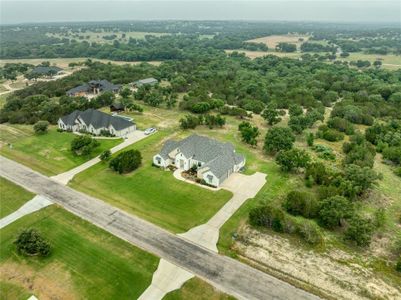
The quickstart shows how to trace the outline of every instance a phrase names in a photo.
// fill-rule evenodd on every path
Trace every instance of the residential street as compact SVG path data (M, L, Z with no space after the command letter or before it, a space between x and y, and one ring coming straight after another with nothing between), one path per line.
M128 214L95 198L88 196L56 182L51 179L15 162L0 156L0 175L5 178L37 194L42 195L80 217L131 243L164 259L196 275L210 283L219 289L240 299L317 299L319 298L244 264L232 259L218 254L194 244L183 238L179 237L137 217Z

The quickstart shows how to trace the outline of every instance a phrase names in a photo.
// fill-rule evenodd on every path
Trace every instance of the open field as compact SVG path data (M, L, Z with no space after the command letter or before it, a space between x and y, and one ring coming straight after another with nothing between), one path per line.
M61 133L56 131L56 127L50 127L49 132L43 135L35 135L31 126L27 125L14 125L0 124L0 154L6 157L14 160L26 165L31 168L46 175L52 176L66 171L81 164L90 159L98 155L105 150L113 147L121 142L121 139L109 140L99 140L100 146L94 150L92 154L88 157L76 156L70 150L70 143L77 136L73 134L65 132Z
M41 299L136 299L147 287L158 264L158 258L139 249L122 240L115 237L56 206L53 205L19 220L0 230L2 241L0 247L0 289L2 293L2 299L27 299L26 294L33 294ZM48 258L27 257L17 254L13 242L17 234L24 228L34 228L40 231L43 235L52 244L52 253Z
M29 192L9 181L1 177L0 178L0 219L6 216L15 211L25 203L33 198L35 195Z
M128 212L133 213L173 232L184 232L209 220L232 196L230 192L223 190L215 192L180 181L174 178L172 172L162 170L152 166L152 158L161 148L164 141L172 134L168 131L160 131L155 134L125 149L136 149L141 151L143 158L141 167L130 174L120 175L110 170L106 164L100 163L79 174L70 182L70 186L78 190L97 197Z
M175 291L171 292L164 297L163 300L190 300L188 299L195 300L234 300L235 298L233 297L218 291L212 286L199 278L195 277L195 278L191 279L184 284L181 288Z
M285 35L274 35L248 40L247 42L263 43L267 45L269 49L275 49L278 43L283 42L291 43L296 44L298 48L301 44L309 39L309 36L305 35L292 34L289 34ZM299 40L302 39L301 41Z
M48 61L51 65L55 65L62 68L68 68L68 64L71 63L83 62L87 60L88 58L81 58L77 57L79 58L49 58L43 59L45 58L31 59L1 59L0 62L0 67L7 63L25 63L30 64L37 65L43 62L44 61ZM137 62L119 61L115 61L103 59L90 58L93 61L98 61L104 63L109 63L121 65L128 64L135 64L144 63L142 62ZM150 61L146 63L148 63L156 65L158 65L162 62L156 61Z
M48 33L47 35L50 37L62 38L60 39L66 38L70 40L85 41L92 43L104 43L113 44L114 40L118 40L120 42L128 42L130 38L137 39L145 39L145 36L149 35L151 36L158 37L162 36L169 35L169 33L147 32L139 32L135 31L131 32L124 32L120 31L116 32L95 32L87 31L89 32L75 33L69 32L69 35L56 34L52 34ZM114 35L118 36L115 39L111 40L104 39L103 36L109 36ZM125 37L121 36L125 33Z

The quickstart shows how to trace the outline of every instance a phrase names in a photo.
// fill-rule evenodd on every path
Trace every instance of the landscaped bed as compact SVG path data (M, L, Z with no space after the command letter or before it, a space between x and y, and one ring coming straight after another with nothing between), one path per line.
M152 166L152 157L161 149L164 139L172 132L166 131L161 131L123 150L138 149L143 155L142 165L136 170L126 175L120 175L110 170L106 163L100 163L77 175L70 183L73 188L94 196L148 220L173 232L184 232L207 221L232 197L231 193L225 190L215 192L175 179L172 173Z
M122 141L121 139L116 139L99 140L100 144L89 156L77 156L72 153L70 149L71 141L77 136L67 132L57 132L55 127L51 127L48 133L41 135L35 135L31 126L27 125L0 125L0 154L6 157L14 160L46 175L51 176L64 172L77 166L98 155L105 150L114 147Z

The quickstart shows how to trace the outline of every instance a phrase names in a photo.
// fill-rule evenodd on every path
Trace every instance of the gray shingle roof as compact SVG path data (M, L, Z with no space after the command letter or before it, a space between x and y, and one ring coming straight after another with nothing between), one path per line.
M92 109L88 109L84 111L75 111L68 115L61 118L64 124L72 126L75 125L75 120L79 117L84 121L87 126L92 125L95 129L104 128L108 128L111 124L115 130L121 130L129 127L135 124L134 123L119 117L115 117L97 110Z
M91 91L93 87L97 87L102 92L110 91L114 92L119 90L121 87L121 85L116 85L106 80L91 80L89 82L71 89L66 92L67 95L72 95L76 93L85 92L89 92Z
M71 89L66 92L67 95L71 95L82 92L88 92L89 88L90 87L86 84L84 84L79 86L78 86Z
M160 153L161 156L165 159L171 151L178 148L183 155L187 158L191 158L206 163L201 168L208 168L214 175L220 179L224 179L228 171L232 169L234 165L236 165L244 161L244 156L236 153L232 144L230 143L223 143L207 137L194 134L180 141L168 140L164 145Z

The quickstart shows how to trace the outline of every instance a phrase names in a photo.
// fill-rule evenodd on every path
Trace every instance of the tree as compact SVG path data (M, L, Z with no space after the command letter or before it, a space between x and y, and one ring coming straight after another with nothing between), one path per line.
M294 148L293 149L287 150L283 150L279 152L276 158L276 161L280 166L282 170L288 172L301 168L305 168L308 164L310 160L310 157L308 153L303 150L302 150Z
M95 148L99 146L100 144L98 141L87 135L82 135L75 137L71 142L71 150L74 154L79 155L89 155L94 149Z
M51 250L50 243L43 238L41 234L37 230L33 229L26 229L22 231L14 242L17 248L17 251L25 255L32 256L36 255L45 257L49 255Z
M106 161L110 159L111 155L111 151L110 150L106 150L102 152L99 157L101 161Z
M277 51L282 52L295 52L296 50L297 49L295 44L293 44L285 42L281 42L277 44L276 49Z
M339 196L334 196L329 198L322 200L319 207L318 218L320 222L323 226L327 228L332 229L338 226L341 226L343 221L351 215L353 208L351 203L345 197Z
M33 128L35 133L38 134L43 134L47 133L48 129L49 123L48 121L38 121L38 122L34 124Z
M277 105L273 104L269 104L271 105L268 105L264 111L263 110L262 116L267 122L269 125L273 125L281 121L281 118L279 117L279 113L277 109Z
M362 218L362 217L358 215L354 215L349 221L349 224L345 232L345 239L353 241L359 246L368 246L370 243L374 227L370 219Z
M292 104L291 106L290 104L289 110L289 114L291 117L294 116L298 116L303 115L303 110L301 106L297 104Z
M129 150L127 151L121 152L118 156L112 159L109 164L109 167L113 170L119 173L119 174L128 173L136 169L140 166L142 159L141 153L137 150Z
M242 141L253 146L256 146L257 142L257 139L256 139L260 134L259 130L256 126L252 126L251 123L245 121L239 124L238 130L240 131L242 139Z
M295 141L295 137L292 132L290 128L282 127L274 127L269 129L266 135L264 145L264 149L266 153L274 154L275 153L281 150L288 150L292 148L293 144Z
M191 115L187 115L179 120L180 126L183 129L193 129L200 125L200 122L198 117Z

